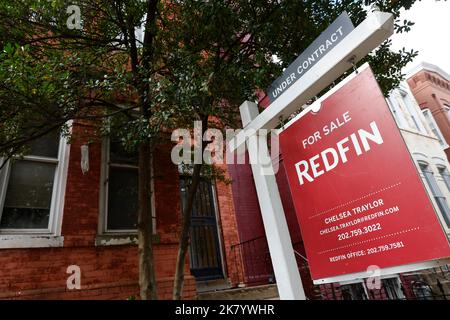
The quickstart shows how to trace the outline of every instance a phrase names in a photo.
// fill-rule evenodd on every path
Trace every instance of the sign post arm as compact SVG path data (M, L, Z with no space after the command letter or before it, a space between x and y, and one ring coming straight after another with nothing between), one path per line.
M265 129L272 129L278 124L280 117L285 120L301 106L332 83L355 63L359 61L393 34L394 30L394 17L392 13L378 12L373 12L359 25L335 47L311 68L306 72L301 81L297 81L291 86L276 100L247 125L246 129L258 130L262 128ZM230 142L230 150L233 151L245 142L246 134L245 129L235 136Z
M293 249L288 227L285 216L276 180L274 174L263 174L263 170L269 166L272 167L272 161L263 165L259 160L258 156L270 159L268 151L267 140L263 139L249 139L248 143L249 156L258 197L264 226L278 289L280 299L285 300L304 300L306 299ZM257 104L247 101L239 107L244 128L249 123L259 115Z

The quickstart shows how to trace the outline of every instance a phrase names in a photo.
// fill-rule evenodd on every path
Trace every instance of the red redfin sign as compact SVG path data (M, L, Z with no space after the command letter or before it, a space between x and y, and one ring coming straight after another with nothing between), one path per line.
M297 121L293 120L280 135L280 145L292 195L313 279L322 279L366 271L368 267L374 265L385 268L439 259L450 256L449 243L414 164L371 69L366 67L359 74L350 76L340 87L321 101L319 112L308 112Z

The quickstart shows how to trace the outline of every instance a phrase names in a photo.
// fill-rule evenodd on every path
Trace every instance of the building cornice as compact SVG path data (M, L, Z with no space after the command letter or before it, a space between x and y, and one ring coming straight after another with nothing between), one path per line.
M405 78L410 79L419 72L423 70L433 72L437 74L449 82L450 82L450 74L445 71L439 67L430 63L424 62L422 62L408 72L407 73Z

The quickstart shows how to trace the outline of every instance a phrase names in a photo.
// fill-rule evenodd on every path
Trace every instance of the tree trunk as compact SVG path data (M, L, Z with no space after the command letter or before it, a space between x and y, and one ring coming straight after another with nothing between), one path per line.
M176 270L174 279L173 298L175 300L180 300L182 297L184 281L184 269L189 242L191 222L192 210L193 204L200 180L200 176L202 164L195 164L192 176L192 181L188 188L188 194L186 204L183 209L182 222L182 228L179 240L179 249L177 259Z
M179 300L182 298L184 281L184 269L189 242L191 222L192 210L195 197L201 177L202 162L201 164L194 164L191 184L189 186L187 199L185 207L183 208L182 219L182 227L179 239L179 248L177 257L176 268L174 279L173 296L173 300ZM208 117L206 116L202 121L202 132L201 137L206 132L208 125ZM201 142L202 155L207 143Z
M139 203L138 226L138 239L139 261L139 276L140 296L142 300L157 300L157 287L152 243L153 233L152 204L152 185L153 179L152 170L153 162L150 143L146 142L141 144L139 148Z

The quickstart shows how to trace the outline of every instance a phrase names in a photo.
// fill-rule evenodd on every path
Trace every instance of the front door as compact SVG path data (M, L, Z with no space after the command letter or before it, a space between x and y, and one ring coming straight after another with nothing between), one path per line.
M192 213L190 245L190 267L192 275L198 280L206 280L219 279L224 277L222 268L221 253L221 248L219 240L214 197L213 186L210 180L202 178L195 196ZM181 176L180 180L180 184L182 200L183 207L187 200L188 188L190 181L190 177Z

